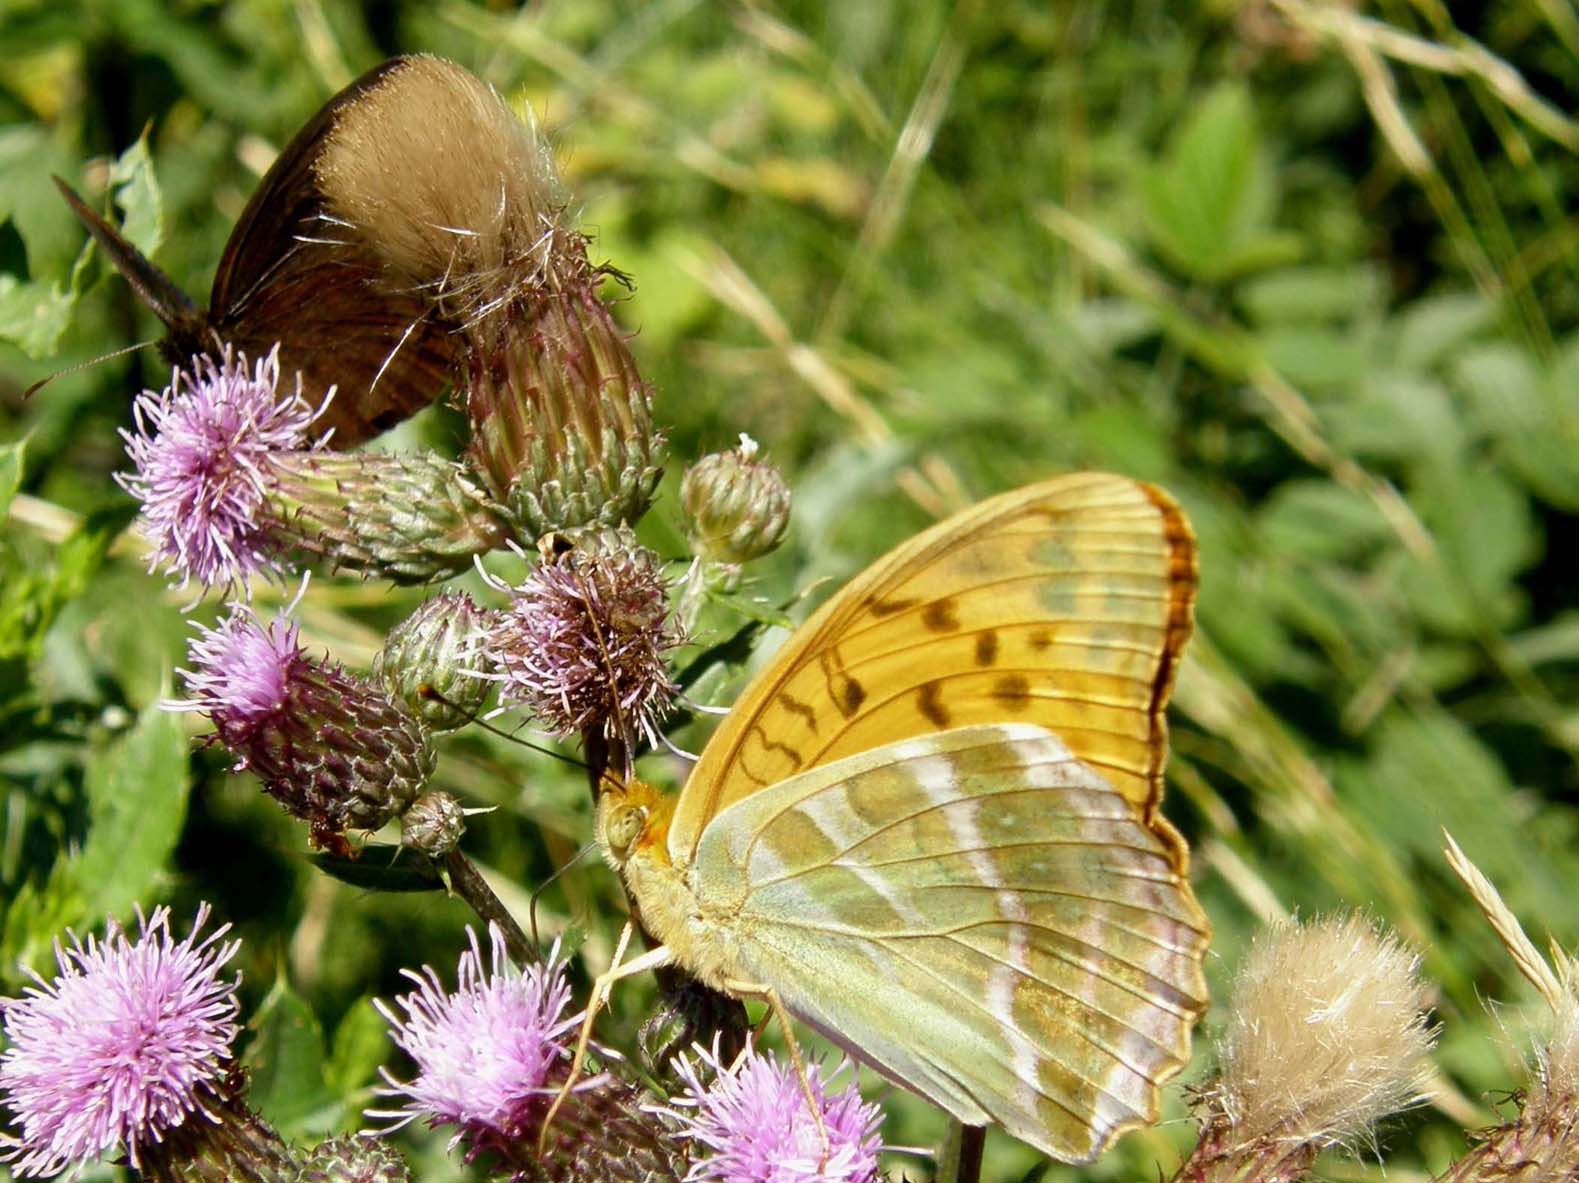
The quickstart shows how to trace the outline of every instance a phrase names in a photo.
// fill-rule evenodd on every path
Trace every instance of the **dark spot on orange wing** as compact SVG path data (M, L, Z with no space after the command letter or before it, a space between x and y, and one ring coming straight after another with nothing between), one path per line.
M1023 674L1007 674L997 679L993 684L991 690L991 696L1009 712L1022 712L1030 706L1032 696L1030 681Z
M815 735L817 731L817 714L809 705L787 693L781 691L777 696L777 700L786 710L804 721L811 732Z
M1044 651L1052 645L1053 638L1049 630L1039 628L1032 631L1028 637L1028 642L1032 650L1039 652Z
M899 613L914 607L919 602L915 597L903 599L877 600L872 602L868 608L868 612L875 618L882 619Z
M942 700L938 682L932 681L922 685L918 692L918 707L927 720L939 729L948 728L951 717Z
M986 629L976 635L974 656L976 664L983 667L992 665L997 661L998 647L998 640L995 630Z
M921 617L924 626L932 632L953 632L958 630L960 625L957 615L957 604L952 598L945 598L928 604Z
M867 698L866 692L860 681L845 674L838 684L836 694L837 705L845 718L853 717Z

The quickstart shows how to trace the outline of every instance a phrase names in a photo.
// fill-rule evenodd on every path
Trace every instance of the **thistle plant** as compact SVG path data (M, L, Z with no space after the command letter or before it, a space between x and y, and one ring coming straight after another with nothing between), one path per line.
M473 556L498 546L504 525L480 485L461 466L434 456L330 452L327 438L308 434L319 410L300 396L300 376L294 376L296 393L282 392L277 348L249 368L248 358L226 351L218 357L199 356L190 371L177 370L163 392L144 391L133 404L135 430L123 432L133 469L117 478L141 504L140 529L151 548L151 563L180 581L237 589L254 573L280 575L317 560L329 568L420 583L468 566Z
M379 1007L401 1060L384 1067L377 1135L343 1135L292 1148L253 1109L235 1051L239 1017L225 928L175 941L166 909L152 911L133 939L112 919L103 935L57 949L58 975L3 1003L0 1096L13 1119L0 1156L20 1178L49 1175L119 1152L150 1180L406 1183L411 1173L395 1147L407 1127L436 1127L475 1174L497 1179L874 1183L882 1174L881 1109L814 1063L805 1074L756 1050L726 1056L716 1034L675 1055L704 1006L649 1018L653 1059L640 1073L614 1047L592 1043L593 1070L567 1087L579 1015L566 960L538 954L465 853L469 810L461 788L438 783L442 737L507 713L618 780L647 752L670 748L665 729L690 703L687 646L738 607L755 563L783 544L791 524L791 487L749 436L690 465L667 512L684 553L659 555L634 530L653 504L667 449L647 384L606 294L620 274L594 264L540 129L516 117L489 87L448 63L418 57L393 68L431 76L440 126L481 126L484 160L462 161L450 143L421 143L379 84L337 115L313 174L332 226L375 262L370 288L417 304L424 330L440 325L469 434L459 456L338 450L276 350L251 359L222 345L136 399L121 486L136 498L153 570L228 597L217 623L195 626L176 709L207 716L216 743L327 851L352 861L383 827L400 824L399 858L422 865L489 923L486 945L470 931L454 971L406 970L412 989ZM1275 926L1252 945L1227 1001L1214 1074L1196 1093L1199 1140L1176 1180L1288 1183L1313 1171L1319 1154L1375 1148L1379 1123L1428 1097L1434 1027L1417 954L1378 924L1353 917ZM1518 1115L1490 1132L1441 1179L1569 1178L1579 1169L1579 1013L1572 962L1561 956L1534 979L1552 1009L1551 1038L1533 1055ZM266 620L249 602L253 577L281 580L304 568L417 584L462 574L478 565L481 587L440 590L390 630L370 670L352 669L307 645L292 609ZM855 715L875 689L831 663L822 673L841 717ZM942 635L961 628L944 598L926 607L897 600L870 604L868 617L932 609L923 629ZM982 629L968 648L983 671L997 661L999 638ZM1023 708L1030 692L1009 678L990 683L1007 711ZM792 697L786 712L814 732L830 718ZM1015 1001L1013 981L989 969L987 1002ZM1501 932L1513 931L1487 889L1471 884ZM986 849L970 849L970 873L999 875ZM921 717L947 720L947 703L919 694ZM764 743L799 766L804 751L771 734ZM489 187L453 183L461 164L495 180ZM491 573L493 558L528 568L514 581ZM895 882L864 866L882 899ZM1541 959L1509 937L1523 967ZM807 845L829 840L820 826L807 826ZM766 611L738 626L748 639ZM849 822L830 808L827 831Z
M272 1181L289 1162L280 1140L235 1103L230 1065L238 1029L237 979L222 976L238 945L225 939L229 924L199 935L210 914L200 907L186 938L173 937L166 907L139 918L139 933L133 938L112 919L102 937L67 935L67 945L56 945L57 976L51 981L37 975L21 997L0 1000L0 1019L8 1047L0 1056L0 1097L15 1115L17 1130L0 1142L0 1158L21 1178L49 1176L120 1150L147 1178L205 1178L202 1174L181 1175L178 1161L202 1161L223 1172L206 1177Z

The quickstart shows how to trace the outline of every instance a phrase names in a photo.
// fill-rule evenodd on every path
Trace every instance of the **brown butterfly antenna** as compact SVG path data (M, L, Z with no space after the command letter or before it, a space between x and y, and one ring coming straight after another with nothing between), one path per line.
M500 738L584 770L589 767L587 763L563 752L522 739L518 736L492 724L476 712L450 699L435 687L424 683L417 691L422 698L439 703L455 711L469 722Z
M537 906L539 898L550 886L590 854L596 851L596 843L589 842L582 847L567 861L558 867L531 892L529 899L529 924L534 950L541 956L541 943L537 923Z
M130 353L157 345L157 341L150 340L123 347L54 372L28 386L21 395L23 401L30 399L35 393L59 377L66 376Z

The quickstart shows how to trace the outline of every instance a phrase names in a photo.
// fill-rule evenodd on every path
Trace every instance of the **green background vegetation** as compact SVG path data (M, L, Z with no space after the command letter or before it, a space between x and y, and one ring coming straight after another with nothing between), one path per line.
M292 1134L351 1127L387 1045L366 997L399 989L399 966L453 966L466 913L438 896L373 894L327 879L305 861L305 835L214 749L191 744L201 721L156 710L182 654L184 595L147 576L125 536L130 502L111 482L132 393L168 379L151 350L64 375L28 403L19 392L43 374L157 334L155 323L95 257L48 180L59 172L101 202L110 164L147 135L118 171L131 228L188 291L203 294L232 224L274 150L337 88L389 53L422 49L454 57L542 115L602 258L635 277L621 309L677 458L647 533L678 556L674 481L685 460L751 432L797 489L791 541L761 569L761 592L776 601L822 577L842 578L944 510L1063 469L1107 467L1164 484L1187 506L1201 540L1200 630L1178 688L1169 814L1193 840L1200 891L1219 933L1209 969L1219 996L1249 937L1268 916L1363 907L1417 946L1439 991L1441 1101L1387 1124L1379 1140L1394 1183L1439 1171L1506 1102L1530 996L1438 852L1448 827L1540 939L1579 944L1579 591L1579 252L1576 248L1579 20L1562 0L1512 0L1459 17L1431 0L1354 8L1305 0L1190 5L870 0L852 4L560 1L515 11L502 4L5 0L0 24L0 335L0 505L8 505L0 567L0 992L17 991L21 958L45 968L52 934L168 900L185 916L204 898L241 933L256 1098ZM447 743L439 780L492 814L476 819L467 845L524 915L526 894L590 837L584 784L527 751L470 733ZM359 665L423 592L316 580L303 607L309 643ZM604 958L619 911L611 877L583 865L547 893L540 914ZM1177 1086L1165 1122L1083 1173L1054 1167L1049 1179L1155 1178L1192 1141ZM395 433L393 446L455 447L456 419L432 412ZM891 1141L926 1141L937 1129L925 1106L891 1095ZM995 1135L987 1177L1019 1179L1035 1156ZM411 1138L428 1180L462 1177L420 1133ZM645 986L618 1000L609 1035L635 1028ZM1381 1178L1371 1154L1324 1166L1332 1178Z

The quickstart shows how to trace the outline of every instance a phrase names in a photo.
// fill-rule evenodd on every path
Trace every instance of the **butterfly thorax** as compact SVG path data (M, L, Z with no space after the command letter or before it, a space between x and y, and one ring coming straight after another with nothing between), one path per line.
M650 937L673 950L678 961L699 980L721 990L726 979L740 976L727 920L701 905L690 883L689 868L672 861L666 842L675 799L638 780L623 784L606 783L598 805L597 842L605 861L621 875L629 896L640 913L641 924Z

